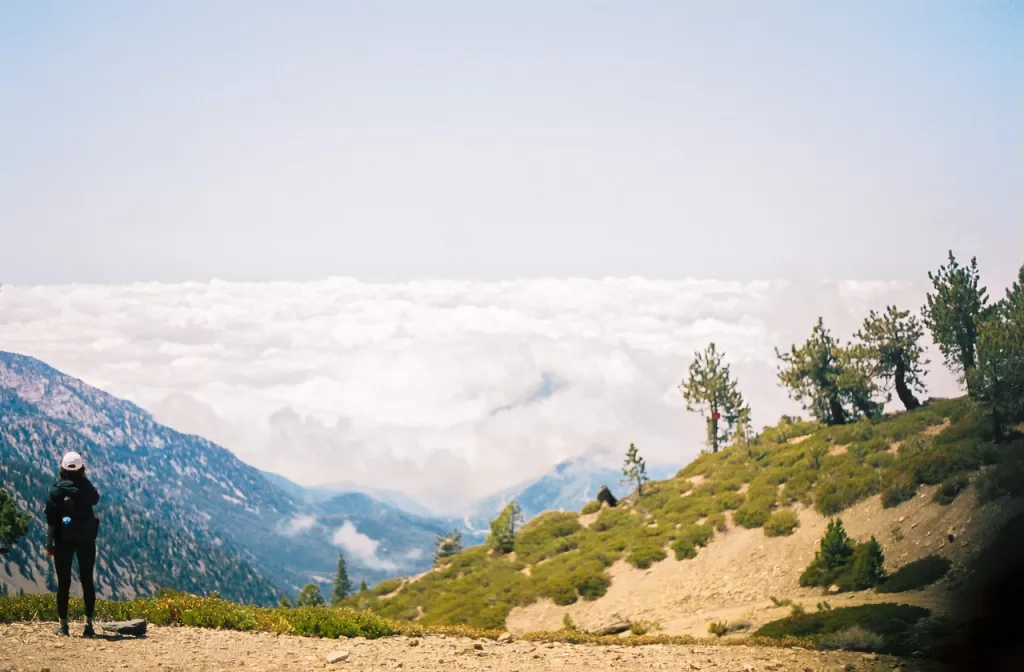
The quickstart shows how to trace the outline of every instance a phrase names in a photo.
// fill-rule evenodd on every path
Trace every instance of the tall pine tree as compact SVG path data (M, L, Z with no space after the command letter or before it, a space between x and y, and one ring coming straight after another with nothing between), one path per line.
M713 452L717 452L720 446L727 441L744 411L749 412L737 387L736 381L732 379L728 365L723 362L722 354L717 351L715 343L710 343L703 353L697 352L689 368L689 377L680 387L689 412L698 411L706 419L707 429L707 441Z
M970 374L975 365L978 336L978 321L986 310L988 298L986 287L980 286L980 278L976 258L972 258L969 266L961 267L952 252L949 250L948 265L941 266L936 273L927 273L934 290L926 295L926 304L921 310L924 320L949 369L966 381L969 393L974 396Z
M492 548L496 554L506 554L515 551L515 533L517 528L523 521L523 515L517 502L513 499L503 510L496 519L490 523L491 535L489 539Z
M333 605L339 604L352 590L353 586L347 574L347 569L343 553L339 553L336 576L334 580L331 601Z
M923 367L930 362L921 359L924 351L920 343L923 336L922 326L909 311L900 311L894 306L888 306L885 314L879 315L872 310L857 335L863 355L870 365L873 376L884 381L884 390L891 384L895 388L897 395L907 410L913 410L921 404L911 390L924 391L923 379L924 373Z

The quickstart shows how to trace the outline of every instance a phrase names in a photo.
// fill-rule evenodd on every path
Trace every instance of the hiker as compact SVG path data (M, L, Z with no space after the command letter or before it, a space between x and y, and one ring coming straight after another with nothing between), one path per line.
M93 621L95 594L93 577L96 554L96 541L99 523L93 511L101 496L86 476L84 460L78 452L68 452L62 459L60 466L60 478L51 488L45 508L47 527L46 553L53 557L57 583L57 608L60 621L56 634L68 637L68 608L73 557L77 555L79 574L82 587L86 620L83 637L94 637Z

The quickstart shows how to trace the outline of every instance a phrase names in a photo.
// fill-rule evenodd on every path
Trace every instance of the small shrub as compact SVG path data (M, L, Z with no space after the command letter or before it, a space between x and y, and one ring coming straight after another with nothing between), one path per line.
M746 528L751 529L762 527L768 520L770 516L770 509L745 504L733 513L733 519L736 524Z
M921 589L939 580L948 572L952 565L951 561L944 557L933 554L905 565L888 577L886 581L877 587L876 591L880 593L895 593Z
M796 614L766 624L756 631L754 635L775 638L781 638L789 636L802 637L835 633L854 626L858 626L882 636L899 634L906 631L909 627L930 614L928 609L912 605L889 603L879 603L851 607L835 608L830 610L811 613Z
M884 640L882 636L858 625L854 625L843 630L826 635L819 640L821 648L868 652L882 650L884 646Z
M373 588L372 593L377 596L381 596L388 595L395 592L405 581L399 577L394 579L389 579L381 582Z
M792 600L788 598L783 599L779 599L774 596L771 596L770 599L775 607L780 607L789 606L793 604Z
M960 473L947 478L936 491L934 495L934 500L941 505L950 505L956 498L969 484L969 480L966 474Z
M910 475L900 472L894 473L890 472L888 478L888 485L883 488L881 495L881 501L884 508L892 508L900 504L913 498L917 492L918 486L916 479Z
M581 513L585 515L592 514L598 512L601 508L601 502L596 500L586 503L582 509Z
M765 535L770 537L785 536L791 535L795 529L799 524L799 517L795 511L788 509L784 509L772 513L764 525L764 531Z
M660 622L642 620L637 622L632 623L630 627L630 633L635 636L641 636L660 629Z
M697 548L690 539L680 538L675 541L672 545L672 548L675 553L676 560L691 559L697 557Z
M638 569L646 569L650 567L655 563L665 559L668 555L663 547L650 544L645 544L634 549L625 560Z
M728 491L716 495L715 499L722 511L739 509L745 502L745 497L737 492L732 491Z
M729 633L729 629L728 624L723 621L718 622L713 622L709 624L708 631L711 634L717 637L721 637Z
M573 632L578 631L578 628L569 613L565 613L562 620L562 629L566 631Z

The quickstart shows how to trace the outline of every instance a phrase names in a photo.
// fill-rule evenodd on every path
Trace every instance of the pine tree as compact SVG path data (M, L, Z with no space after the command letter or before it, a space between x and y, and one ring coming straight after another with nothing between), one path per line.
M621 481L625 484L636 484L638 497L643 495L643 484L649 480L646 471L645 460L639 455L638 450L635 444L631 443L626 455L625 461L622 472L625 478Z
M874 587L883 581L885 577L883 548L873 535L869 541L858 546L854 555L852 570L852 581L854 590L864 590Z
M948 265L941 266L936 273L927 273L935 291L926 295L927 304L922 308L922 316L949 369L965 380L972 396L970 372L975 366L978 335L978 321L986 310L988 298L986 287L979 287L980 279L976 258L972 258L969 266L961 267L955 259L953 252L949 250Z
M365 580L360 581L359 591L360 593L364 593L368 591L368 586Z
M518 525L523 522L523 515L517 502L513 499L503 510L496 519L491 522L490 527L491 531L490 544L495 553L500 554L511 553L515 548L515 533Z
M279 607L286 609L292 608L292 604L287 596L282 596L278 602Z
M352 584L348 577L344 555L339 552L336 576L334 580L331 601L333 605L339 604L348 594L352 592Z
M297 607L322 606L326 603L318 585L313 583L308 583L300 592L295 603Z
M845 531L842 521L838 518L830 521L827 525L825 534L820 543L820 552L822 562L827 569L832 570L838 569L846 565L854 554L854 544Z
M27 533L31 516L26 513L18 513L15 500L9 495L5 489L0 488L0 553L4 553L15 545L19 539Z
M775 351L782 364L778 375L779 379L789 390L791 398L801 402L814 418L831 425L842 425L861 416L872 417L879 416L884 404L873 401L872 397L877 390L870 377L867 363L855 349L842 346L824 326L820 316L810 337L800 348L792 345L789 353Z
M460 553L463 549L461 533L457 529L453 529L448 535L438 535L436 541L436 549L434 555L434 564L436 565L442 560Z
M736 382L731 377L729 366L723 363L722 354L718 352L714 343L710 343L703 353L697 352L689 368L689 378L679 386L690 412L698 411L707 421L707 441L713 452L717 452L720 446L728 440L741 414L745 409L749 413Z
M973 395L982 402L991 415L993 434L998 440L1008 437L1007 428L1024 419L1024 266L1019 271L1018 280L1008 289L1006 297L990 309L984 318L979 320L976 348L977 364L966 376Z
M886 386L893 385L899 398L907 410L912 410L921 405L911 389L923 392L924 366L928 364L928 360L922 360L923 348L920 344L923 334L923 328L916 318L910 315L910 311L900 311L894 306L888 306L884 315L878 315L872 310L857 335L864 355L870 364L872 376L884 381Z

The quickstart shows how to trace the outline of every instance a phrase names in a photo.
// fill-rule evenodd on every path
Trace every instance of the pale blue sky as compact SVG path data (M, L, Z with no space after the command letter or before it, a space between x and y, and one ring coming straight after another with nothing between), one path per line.
M962 256L978 255L990 286L1001 289L1024 259L1024 3L1007 1L747 2L384 2L61 2L0 0L0 283L308 279L347 274L366 280L401 280L425 276L474 277L643 275L648 277L918 279L953 247Z

